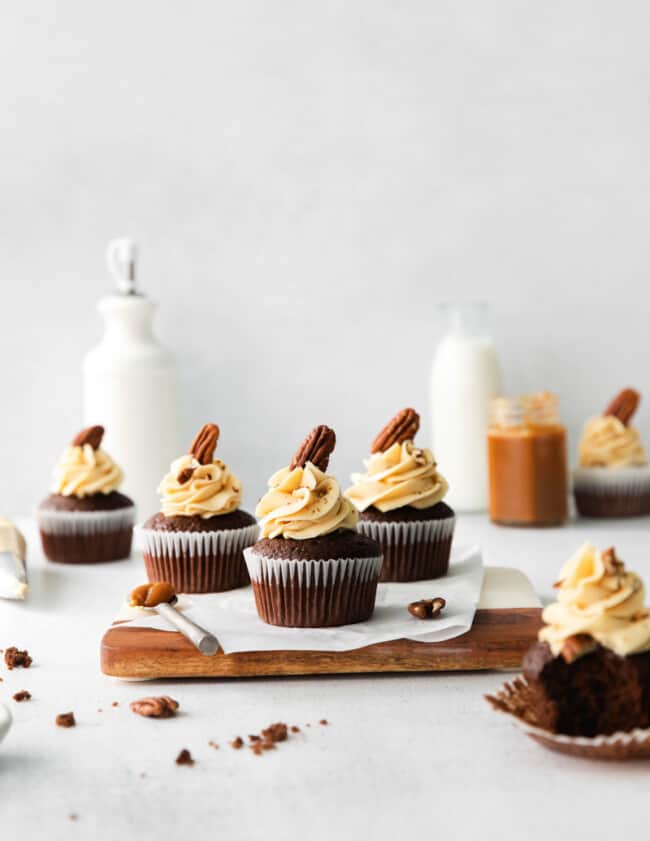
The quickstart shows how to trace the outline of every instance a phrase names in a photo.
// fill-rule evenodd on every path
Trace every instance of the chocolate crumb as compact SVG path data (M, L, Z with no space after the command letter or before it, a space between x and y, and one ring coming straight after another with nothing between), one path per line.
M219 749L219 744L213 741L214 740L209 740L208 743L209 746L214 749Z
M261 742L257 742L253 744L252 743L251 748L252 752L257 756L258 756L262 755L263 751L263 746Z
M238 750L242 748L244 744L244 742L242 738L238 736L233 740L232 740L230 744L232 748Z
M68 713L58 714L56 717L56 725L61 727L68 728L76 726L76 722L73 711Z
M296 733L300 732L300 727L295 725L294 725L290 727L290 729L292 733Z
M113 707L117 707L119 706L119 702L117 701L113 701L111 705Z
M27 650L20 650L15 647L8 647L4 653L4 657L5 663L8 669L11 670L17 667L29 668L33 661Z
M260 735L253 734L249 734L248 739L252 742L259 742L262 740Z
M262 730L262 736L265 742L279 742L284 741L288 738L287 725L279 722L274 724L273 724Z
M21 690L13 695L13 700L17 702L21 702L30 700L32 696L27 690Z
M175 761L177 765L181 765L194 766L194 760L191 755L188 749L182 749L179 753Z
M322 725L325 726L329 725L329 721L326 719L322 719L318 722Z

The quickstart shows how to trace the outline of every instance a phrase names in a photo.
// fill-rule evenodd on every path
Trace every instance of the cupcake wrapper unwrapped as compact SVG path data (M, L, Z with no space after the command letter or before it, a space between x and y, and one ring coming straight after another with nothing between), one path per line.
M573 474L573 487L577 510L580 515L587 517L613 517L641 516L650 514L650 466L614 469L606 468L577 468Z
M44 553L49 560L62 563L97 563L125 559L130 555L135 514L135 506L130 506L112 510L90 512L80 511L63 511L38 509L36 513Z
M441 577L447 575L455 522L454 516L443 519L409 522L384 522L372 520L359 520L357 528L360 533L371 538L380 544L384 552L384 560L379 581L408 581L427 580Z
M330 627L366 621L373 614L378 580L383 557L360 558L297 560L271 558L248 548L244 554L253 588L258 614L265 623L287 627Z
M207 532L169 532L138 528L138 533L141 537L146 570L150 581L167 581L180 593L198 593L221 592L248 585L249 579L243 554L244 549L257 541L259 529L256 523L241 528Z
M529 685L524 678L517 678L510 683L506 683L495 696L485 696L487 701L496 711L509 716L511 721L532 739L548 749L569 755L582 758L622 761L631 759L650 758L650 729L641 729L591 737L571 736L551 732L536 725L529 701Z

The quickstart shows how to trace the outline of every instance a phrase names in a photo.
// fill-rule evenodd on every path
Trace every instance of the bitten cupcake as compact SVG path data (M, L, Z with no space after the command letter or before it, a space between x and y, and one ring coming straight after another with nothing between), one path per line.
M544 626L523 660L524 679L518 678L494 697L487 696L492 706L515 717L533 738L547 747L580 756L619 759L650 755L650 662L650 609L644 605L646 591L639 576L628 570L612 548L600 551L587 542L564 566L557 581L558 600L545 608L542 615Z
M579 466L573 473L574 494L578 513L583 516L600 518L650 515L650 466L637 429L629 424L640 403L640 394L632 389L624 389L611 402L601 417L594 418L586 423L579 450Z
M439 472L431 450L416 447L413 440L419 428L419 415L410 407L399 412L381 431L372 444L370 457L365 461L366 473L352 474L353 485L344 492L360 512L358 528L361 533L377 541L382 547L384 558L380 581L411 581L437 578L447 574L455 521L454 511L442 501L449 485Z
M242 551L257 540L258 529L254 516L239 508L242 496L242 484L221 459L213 458L219 435L219 428L214 424L205 424L197 434L187 454L174 461L158 488L161 498L161 512L148 519L141 528L145 567L150 581L168 581L179 593L203 593L224 591L247 585L249 581Z
M312 431L295 454L289 466L278 471L269 480L269 490L257 505L256 514L260 519L261 539L245 552L258 614L266 623L288 627L318 627L343 625L367 620L373 614L378 577L382 561L381 549L375 542L356 532L357 514L352 504L342 496L337 480L326 472L336 439L334 431L326 426L319 426Z
M130 554L135 510L132 500L117 491L123 479L122 470L101 447L104 430L103 426L93 426L82 430L65 450L55 468L52 492L40 505L36 513L44 553L49 560L62 563L99 563L127 558Z

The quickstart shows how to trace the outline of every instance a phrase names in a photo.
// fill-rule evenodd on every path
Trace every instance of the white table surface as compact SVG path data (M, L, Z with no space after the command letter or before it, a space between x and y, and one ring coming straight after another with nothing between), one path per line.
M43 562L29 522L20 521L29 539L32 588L27 603L0 602L0 647L27 647L35 660L30 670L0 668L0 696L12 709L15 724L0 749L0 830L3 838L25 841L68 839L119 841L126 839L321 840L414 838L567 840L646 837L648 831L650 762L619 765L578 760L546 752L489 709L481 696L499 687L505 675L493 673L220 681L172 681L142 684L120 682L99 673L99 641L124 593L144 578L139 560L93 567L62 566ZM525 570L544 599L551 597L551 583L564 560L587 538L603 547L614 544L628 564L650 581L649 521L572 524L552 531L495 528L481 516L462 516L459 521L457 540L482 543L487 564L513 565ZM302 732L262 757L229 748L229 739L257 731L276 720L301 725ZM183 712L174 719L157 721L135 716L127 702L150 693L173 695ZM65 730L54 725L56 713L75 712L77 728ZM186 746L197 760L194 767L176 767L174 757ZM21 705L11 700L12 694L28 688L34 699ZM207 745L210 738L222 745L217 751Z

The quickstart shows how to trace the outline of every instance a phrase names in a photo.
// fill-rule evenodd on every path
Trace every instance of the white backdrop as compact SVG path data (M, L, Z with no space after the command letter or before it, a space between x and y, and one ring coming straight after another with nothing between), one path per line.
M333 468L343 477L358 466L378 426L395 410L409 403L427 412L427 378L436 337L435 309L440 300L485 297L492 303L495 331L509 390L556 389L575 444L581 422L627 383L650 393L648 310L650 187L650 4L560 0L534 4L510 0L390 0L142 2L39 2L4 4L0 29L0 244L1 314L0 511L28 511L47 490L52 463L80 422L80 358L101 334L94 301L108 289L102 256L108 238L130 232L141 241L141 283L161 304L157 332L180 358L187 438L208 418L222 425L221 453L244 480L250 509L272 470L285 463L309 427L323 421L336 427L340 442ZM638 418L650 444L648 405Z

